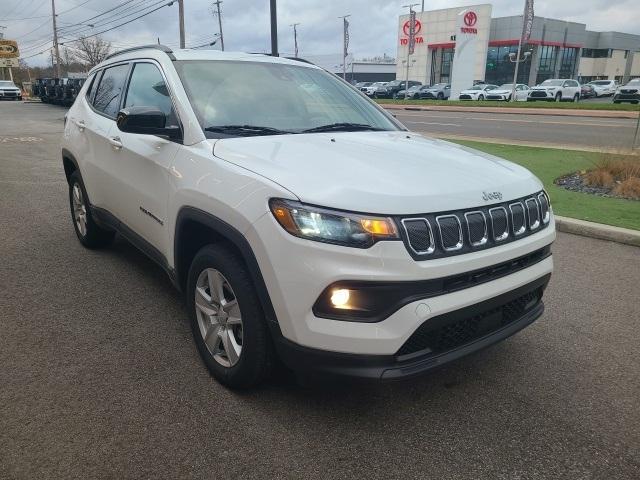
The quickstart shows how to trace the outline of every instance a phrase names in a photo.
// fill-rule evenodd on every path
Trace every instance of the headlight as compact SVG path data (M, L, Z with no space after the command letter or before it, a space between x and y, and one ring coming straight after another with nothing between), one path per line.
M333 210L307 205L289 200L271 199L269 203L271 211L278 222L286 231L295 236L311 240L340 245L359 248L368 248L378 241L383 240L396 240L400 238L395 224L391 218L380 216L371 216Z

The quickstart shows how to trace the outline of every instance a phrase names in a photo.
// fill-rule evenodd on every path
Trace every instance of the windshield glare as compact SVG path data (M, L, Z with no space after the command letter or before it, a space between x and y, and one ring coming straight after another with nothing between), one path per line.
M243 125L266 127L296 133L313 128L338 123L353 123L370 125L381 130L399 130L396 124L358 92L327 72L317 68L268 62L192 60L174 62L198 119L203 129L214 126ZM207 132L208 136L220 137L220 133Z
M640 79L633 79L626 85L629 86L640 86Z
M609 85L610 83L610 81L594 81L589 83L592 85Z
M561 86L563 83L563 81L561 80L546 80L540 85L545 86Z
M511 89L513 88L513 84L503 84L498 88L503 89Z
M11 81L0 81L0 86L5 87L13 87L15 86L13 82Z

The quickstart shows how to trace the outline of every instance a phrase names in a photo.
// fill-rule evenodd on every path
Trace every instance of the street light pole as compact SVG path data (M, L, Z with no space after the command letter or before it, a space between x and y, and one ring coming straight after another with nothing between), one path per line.
M278 51L277 26L277 21L276 0L270 0L270 11L271 33L271 51L272 49L271 55L276 57L279 56Z
M299 23L295 23L289 26L293 27L294 38L294 58L298 58L299 51L298 50L297 31L297 26L301 24Z
M51 0L52 8L53 33L53 43L55 55L55 61L54 76L60 78L60 58L58 40L56 19L55 6L55 0Z
M185 48L185 36L184 13L184 0L178 0L179 8L179 24L180 48L183 49Z
M408 39L407 46L406 68L405 83L405 101L407 97L408 86L410 59L412 44L413 39L411 33L415 27L415 25L411 23L413 18L412 14L414 13L412 9L414 5L415 7L418 3L413 4L405 5L401 8L409 8L409 17L410 27L409 25L410 33L410 38Z
M220 4L223 3L221 0L216 1L212 3L217 6L217 12L219 27L219 34L221 50L224 51L224 42L222 25L221 16Z

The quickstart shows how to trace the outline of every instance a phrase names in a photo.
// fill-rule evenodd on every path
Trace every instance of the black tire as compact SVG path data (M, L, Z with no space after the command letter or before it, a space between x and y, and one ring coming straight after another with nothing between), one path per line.
M561 102L562 100L562 93L560 92L558 92L555 97L555 102Z
M622 103L618 100L613 100L613 103L615 104L619 104Z
M242 389L253 387L261 383L272 373L275 355L266 319L247 268L241 258L230 249L222 245L217 244L204 246L196 255L189 270L186 293L193 337L201 357L212 376L221 383L231 388ZM242 341L240 355L235 365L225 366L217 361L207 347L200 330L195 301L197 280L206 269L215 269L223 275L231 288L240 310L242 331L241 336Z
M71 217L75 232L81 244L87 248L92 249L104 247L112 243L116 232L105 229L96 224L91 214L89 198L87 195L86 190L79 172L75 171L69 178L69 200ZM83 233L80 228L74 212L74 189L76 185L79 187L82 197L81 197L85 207L86 231Z
M485 98L484 97L481 93L478 97L479 102L480 101L484 101Z
M575 103L579 102L580 99L579 94L576 93L573 98L573 102Z
M437 100L444 100L444 94L441 92L440 91L437 95Z

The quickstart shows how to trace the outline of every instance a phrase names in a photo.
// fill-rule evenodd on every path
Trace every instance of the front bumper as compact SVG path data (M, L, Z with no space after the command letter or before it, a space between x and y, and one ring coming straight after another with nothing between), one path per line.
M532 323L543 314L544 308L542 293L548 284L550 273L525 285L499 296L432 319L428 322L439 323L439 328L432 331L432 335L441 337L451 348L441 350L425 349L412 354L378 355L357 355L324 351L300 346L281 337L276 340L276 348L282 361L293 370L300 372L384 380L396 380L416 376L494 344L509 337ZM536 298L528 303L519 314L509 316L508 310L518 299L525 298ZM451 343L452 336L458 336L458 343ZM469 335L468 330L474 331L477 335Z
M244 233L254 252L268 291L277 319L278 334L299 346L339 353L365 355L395 355L421 324L435 317L500 296L551 273L553 269L553 262L550 256L528 267L484 283L433 297L414 298L380 321L369 323L323 318L315 315L312 308L327 286L340 281L385 282L408 282L445 278L487 268L530 254L551 244L555 238L553 219L547 227L536 233L512 242L472 253L421 261L413 260L402 241L381 241L367 249L349 248L307 240L292 236L279 226L271 214L267 213Z

